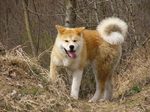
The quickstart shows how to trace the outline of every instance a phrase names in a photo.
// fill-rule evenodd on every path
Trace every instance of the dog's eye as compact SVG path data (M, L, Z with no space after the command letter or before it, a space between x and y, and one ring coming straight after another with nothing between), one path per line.
M77 40L73 40L73 42L77 42Z
M70 42L67 40L65 40L65 42Z

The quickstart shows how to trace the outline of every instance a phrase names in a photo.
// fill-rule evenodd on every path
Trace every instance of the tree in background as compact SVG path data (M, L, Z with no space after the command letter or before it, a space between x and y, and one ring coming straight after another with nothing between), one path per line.
M65 22L65 26L68 27L75 27L76 15L75 11L76 5L76 0L65 0L66 13Z
M123 51L123 55L128 55L137 47L145 45L150 39L150 32L149 34L150 28L150 0L139 0L135 1L131 0L54 0L14 0L16 1L10 0L6 0L0 3L0 41L10 48L12 48L20 44L26 45L26 51L31 53L31 49L33 55L38 54L49 48L53 43L55 39L56 33L55 25L57 24L64 25L68 27L75 27L83 26L89 29L95 29L97 25L100 21L106 17L115 16L120 18L126 21L129 27L129 32L125 41ZM26 3L23 11L23 3ZM36 47L36 52L35 50Z
M28 38L31 46L32 52L32 54L35 58L36 56L36 52L33 41L31 32L29 19L28 8L28 0L22 0L22 2L24 13L25 24Z

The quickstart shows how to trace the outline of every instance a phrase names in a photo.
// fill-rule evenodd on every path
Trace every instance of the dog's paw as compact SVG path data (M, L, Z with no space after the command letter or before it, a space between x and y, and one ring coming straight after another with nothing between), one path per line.
M76 100L78 100L78 96L74 95L71 95L72 98Z
M108 100L104 99L95 99L93 98L88 101L88 102L92 103L93 102L94 103L98 101L99 102L104 102Z
M90 103L94 102L94 101L90 99L88 102Z
M91 98L88 102L92 103L93 102L94 103L99 99L95 98Z
M55 77L50 76L50 77L47 78L47 81L52 84L54 84L59 80Z
M108 100L105 99L99 99L99 102L104 102Z
M111 102L112 100L113 99L103 98L98 100L100 101L98 102Z
M95 102L99 100L100 99L100 95L95 94L88 102Z

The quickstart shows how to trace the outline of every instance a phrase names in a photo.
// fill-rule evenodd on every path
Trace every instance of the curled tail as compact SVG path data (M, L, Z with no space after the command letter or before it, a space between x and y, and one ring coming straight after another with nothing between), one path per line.
M111 44L120 44L124 42L124 38L126 35L128 27L126 23L122 20L118 18L114 17L109 17L111 18L107 18L101 21L99 25L97 26L97 30L102 38L106 41Z

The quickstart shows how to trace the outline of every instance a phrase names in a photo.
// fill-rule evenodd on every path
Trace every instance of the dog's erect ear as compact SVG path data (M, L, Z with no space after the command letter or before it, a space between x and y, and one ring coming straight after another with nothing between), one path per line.
M80 27L75 29L79 36L85 28L86 27Z
M62 34L65 30L65 27L58 25L55 26L58 32L58 33Z

